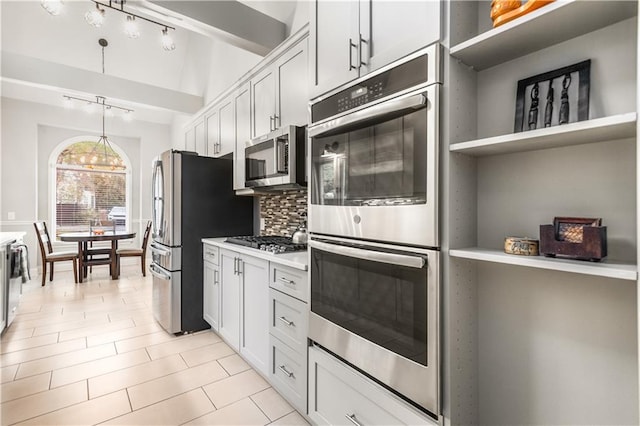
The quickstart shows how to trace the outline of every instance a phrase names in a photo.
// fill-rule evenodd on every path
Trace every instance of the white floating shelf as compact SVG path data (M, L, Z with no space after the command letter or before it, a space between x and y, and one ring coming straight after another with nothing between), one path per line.
M635 112L588 120L528 131L452 144L449 149L453 152L460 152L471 155L478 156L492 155L552 148L591 143L635 137L636 129L637 114Z
M449 254L453 257L488 262L567 272L571 273L604 277L625 280L637 281L637 265L631 264L617 263L604 260L600 262L594 262L573 260L556 258L549 258L542 256L526 256L510 255L498 250L496 250L473 247L474 248L454 249L450 249Z
M637 15L637 3L632 1L559 0L452 47L450 54L478 70L483 70L510 60L607 26L633 16Z

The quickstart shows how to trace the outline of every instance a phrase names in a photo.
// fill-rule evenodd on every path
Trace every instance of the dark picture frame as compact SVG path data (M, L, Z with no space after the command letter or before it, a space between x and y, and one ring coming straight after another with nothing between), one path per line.
M515 133L579 121L583 121L589 119L590 67L591 59L524 79L518 81L517 88L514 129Z

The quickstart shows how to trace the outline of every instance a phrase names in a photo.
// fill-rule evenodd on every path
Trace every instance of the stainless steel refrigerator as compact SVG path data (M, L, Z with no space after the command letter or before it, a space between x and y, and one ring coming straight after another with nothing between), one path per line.
M170 333L190 332L210 328L203 318L203 279L202 238L253 234L253 198L236 196L233 190L233 161L231 155L219 158L202 157L193 152L169 150L154 160L153 168L152 189L153 204L152 209L153 220L151 249L152 261L150 268L153 278L153 310L156 320Z

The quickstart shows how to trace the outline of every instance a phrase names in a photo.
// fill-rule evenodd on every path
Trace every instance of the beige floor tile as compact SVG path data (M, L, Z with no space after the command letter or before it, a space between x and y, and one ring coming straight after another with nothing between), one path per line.
M197 334L191 335L188 339L184 338L177 338L167 342L148 347L147 350L152 359L156 359L177 353L185 352L195 348L202 347L211 344L221 342L221 340L218 336L211 332L203 332Z
M88 327L97 326L109 323L109 317L105 314L99 314L99 318L94 315L91 319L85 319L84 315L82 320L78 320L68 321L45 325L37 327L35 329L34 336L45 335L51 333L63 332L81 329Z
M10 327L10 329L6 331L1 340L0 345L4 345L5 343L10 342L16 340L24 339L32 337L34 332L35 328L29 328L21 330L13 331Z
M116 354L115 348L112 343L103 345L53 356L21 364L15 377L20 378L30 376L44 372L80 364L86 362L111 356Z
M88 379L90 399L92 398L146 382L170 374L186 369L187 366L179 355L174 355L154 361L92 378Z
M249 398L245 398L231 405L219 409L214 412L198 418L186 424L189 425L265 425L269 423L269 420L262 412Z
M218 409L244 398L259 392L269 387L269 384L257 373L252 369L247 371L210 384L204 387L205 391L214 404Z
M22 330L28 328L33 328L42 327L54 324L63 323L71 323L81 321L85 319L83 312L76 312L62 315L50 316L43 318L36 319L32 320L28 320L16 322L10 326L15 330Z
M2 367L0 370L0 383L3 383L7 382L12 381L15 377L19 364L15 364L6 367Z
M156 322L155 318L153 317L153 313L151 307L146 307L136 310L132 310L121 312L111 312L108 314L111 321L116 321L124 319L133 319L136 324L138 325L143 323Z
M284 426L305 426L309 425L305 418L296 411L295 411L271 423L271 425Z
M97 424L121 415L131 412L127 394L125 390L83 402L34 418L18 425L89 425Z
M144 349L130 352L123 354L111 356L97 360L88 362L81 364L54 370L52 375L51 384L51 388L53 388L109 373L115 371L121 370L150 361L148 355Z
M39 375L17 380L3 384L0 394L0 402L5 402L26 396L45 391L49 389L51 374L52 373L48 372Z
M170 341L176 338L167 333L163 330L164 331L144 335L139 337L122 340L115 343L118 353L121 353L138 349L164 342Z
M60 342L70 340L82 337L86 337L131 328L135 327L135 323L130 319L128 319L96 326L62 332L60 334Z
M235 355L230 356L217 360L227 372L230 375L234 375L247 370L251 369L248 363L245 362L239 355L235 354Z
M214 344L208 345L181 353L181 355L185 361L190 367L229 356L236 353L225 342L219 342Z
M227 377L226 373L216 361L197 366L129 388L128 391L132 407L135 410L152 404Z
M196 389L191 391L163 401L111 420L103 424L106 425L179 425L215 410L215 408L206 395L201 389Z
M137 324L134 319L129 319L137 325L135 327L92 335L87 337L87 344L89 347L101 344L123 340L148 334L162 331L162 327L154 323L143 324L141 325Z
M48 334L50 335L38 336L27 339L22 339L5 343L4 340L0 352L5 353L17 351L36 347L41 346L53 344L58 342L58 334Z
M272 421L280 418L293 411L294 410L283 397L278 394L273 388L269 388L251 396L251 398L258 406Z
M44 414L87 400L87 390L85 381L69 385L4 403L0 405L1 417L1 425L8 425L32 418Z
M21 363L48 357L59 354L68 353L77 350L86 348L86 339L76 339L76 340L59 343L28 349L21 351L11 352L6 354L0 355L0 365L6 366L14 364Z

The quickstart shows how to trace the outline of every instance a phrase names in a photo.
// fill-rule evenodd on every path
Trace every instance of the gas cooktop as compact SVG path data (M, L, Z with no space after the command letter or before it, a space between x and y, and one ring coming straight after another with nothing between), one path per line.
M307 244L294 244L290 237L280 236L239 236L237 237L230 237L226 238L225 242L236 244L277 254L290 252L303 251L307 249Z

